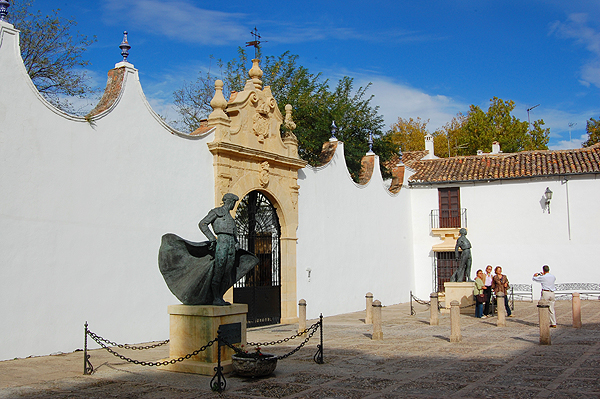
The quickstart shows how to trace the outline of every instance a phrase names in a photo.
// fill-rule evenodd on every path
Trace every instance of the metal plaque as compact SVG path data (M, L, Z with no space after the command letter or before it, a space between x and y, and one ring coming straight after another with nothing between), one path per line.
M238 323L234 323L222 325L219 326L220 335L223 340L230 344L234 344L241 343L242 339L242 329L241 322L236 322Z

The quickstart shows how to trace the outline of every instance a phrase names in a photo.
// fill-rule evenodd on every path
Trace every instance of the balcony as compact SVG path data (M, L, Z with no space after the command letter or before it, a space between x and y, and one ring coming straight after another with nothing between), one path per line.
M430 229L451 228L467 228L467 211L465 207L460 209L452 210L443 210L435 209L431 210L430 217Z

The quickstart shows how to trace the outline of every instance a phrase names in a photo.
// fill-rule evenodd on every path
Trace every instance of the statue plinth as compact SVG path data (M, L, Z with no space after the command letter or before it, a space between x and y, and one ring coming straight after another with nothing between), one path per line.
M236 329L239 322L239 342L229 342L235 344L246 344L246 327L248 306L244 304L233 304L229 306L197 305L168 305L168 311L170 315L170 329L169 358L164 360L178 359L199 349L217 337L217 332L221 325L227 325ZM216 341L212 346L192 357L183 361L158 368L163 370L208 375L214 375L218 359L218 346ZM224 345L221 349L221 365L225 373L232 371L231 360L232 350Z
M475 314L475 307L473 304L475 303L474 292L475 282L444 282L445 296L445 307L442 309L444 313L450 313L450 303L454 300L458 301L460 305L460 312L464 314Z

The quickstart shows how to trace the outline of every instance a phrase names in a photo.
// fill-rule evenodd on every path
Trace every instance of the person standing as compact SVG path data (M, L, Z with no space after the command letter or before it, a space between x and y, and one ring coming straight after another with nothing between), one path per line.
M483 308L484 296L483 298L484 276L483 272L480 268L476 273L476 278L474 281L475 285L474 290L474 294L476 303L475 312L475 318L485 318L488 316L483 316Z
M493 277L492 269L493 269L491 265L487 265L484 275L484 286L483 291L485 298L483 313L484 316L490 316L491 293L492 289L491 289Z
M504 293L504 298L506 313L506 317L512 317L512 313L510 307L508 303L508 297L507 293L509 286L508 278L502 274L502 266L496 266L495 270L495 274L492 280L492 288L496 296L500 292ZM497 306L501 306L499 303Z
M549 301L550 328L556 328L555 301L555 280L556 280L555 276L549 273L549 265L544 265L542 269L542 273L534 273L532 281L541 283L541 290L542 288L541 299Z

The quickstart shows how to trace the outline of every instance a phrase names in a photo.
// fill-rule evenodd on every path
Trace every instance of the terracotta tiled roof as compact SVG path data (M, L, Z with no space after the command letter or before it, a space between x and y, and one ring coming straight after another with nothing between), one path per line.
M105 90L101 99L94 109L85 117L87 118L91 118L103 112L112 106L118 98L120 94L125 74L125 67L114 68L108 71L108 77Z
M338 145L338 140L333 140L335 141L328 141L323 144L321 153L320 154L319 159L318 161L320 166L322 166L330 162L334 155Z
M514 153L487 154L475 156L468 156L422 160L405 161L406 166L416 171L409 179L410 184L429 183L434 183L522 178L544 176L581 174L590 173L600 173L600 143L587 148L568 150L543 150Z
M429 151L427 150L422 150L418 151L408 151L403 153L403 155L402 159L403 163L409 162L415 160L419 160L428 155Z
M213 128L208 126L208 120L203 118L200 122L200 126L189 135L193 136L197 136L202 135L206 133L212 129Z
M428 154L428 150L422 150L418 151L411 151L403 153L402 164L400 164L400 160L398 155L394 155L391 159L383 163L384 167L389 170L392 176L391 184L389 190L389 191L393 193L397 193L401 190L404 179L404 175L405 171L404 162L409 162L419 160L424 157Z
M374 155L364 155L361 161L361 169L359 177L359 184L363 185L369 182L372 177L374 169L375 161L374 163L375 157Z

